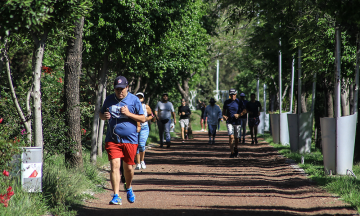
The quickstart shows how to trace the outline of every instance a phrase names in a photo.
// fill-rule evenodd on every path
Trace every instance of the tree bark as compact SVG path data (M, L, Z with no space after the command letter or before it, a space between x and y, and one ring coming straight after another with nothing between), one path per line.
M133 94L136 94L140 88L141 80L141 76L139 76L137 80L137 81L134 91L133 89Z
M353 81L350 85L349 90L349 100L350 110L350 114L353 114L354 112L354 84Z
M307 111L306 96L306 92L305 91L301 93L301 105L302 113L308 112Z
M188 78L186 79L184 79L182 85L178 81L177 84L178 90L179 90L182 96L185 100L187 105L189 104L189 86L188 84L190 79Z
M68 166L73 167L82 167L83 163L82 152L80 115L81 117L80 108L79 85L80 79L82 60L82 38L84 22L84 17L75 22L75 26L73 34L67 41L66 58L64 68L65 68L64 87L64 106L66 114L65 117L65 122L68 127L68 135L71 140L71 146L69 150L65 154L65 160Z
M43 132L42 123L41 90L41 70L45 46L48 34L46 30L45 32L38 36L35 32L30 32L34 40L35 45L34 49L33 68L33 100L34 120L34 143L36 147L43 147Z
M327 116L332 118L334 117L333 102L333 94L331 93L333 93L328 87L327 90L326 94L327 100Z
M342 84L341 95L341 102L342 112L342 116L348 116L349 114L349 102L348 98L349 94L349 85L347 84L349 80L350 79L345 80L343 77L342 82L343 86Z
M109 57L107 53L104 54L103 64L100 75L99 80L98 90L97 90L96 94L96 98L94 115L92 127L91 147L90 160L92 163L96 163L97 157L96 159L97 153L97 143L98 133L99 119L99 114L101 106L101 102L103 91L106 87L106 79L108 68L108 59Z
M100 123L98 132L97 145L97 156L103 157L102 156L103 136L104 122L106 121L99 119ZM102 97L102 103L100 104L103 104L106 98L106 83L105 86L103 90Z

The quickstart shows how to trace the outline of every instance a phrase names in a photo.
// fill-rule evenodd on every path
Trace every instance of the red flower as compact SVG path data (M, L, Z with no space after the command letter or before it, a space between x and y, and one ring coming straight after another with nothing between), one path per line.
M60 79L59 77L59 81L58 82L62 83L63 82L61 77Z
M86 135L86 130L85 129L81 129L83 133L83 135Z
M0 125L3 121L3 118L0 118Z
M5 170L3 172L4 177L5 176L9 176L9 172Z
M7 190L9 193L12 189L12 187L10 185Z

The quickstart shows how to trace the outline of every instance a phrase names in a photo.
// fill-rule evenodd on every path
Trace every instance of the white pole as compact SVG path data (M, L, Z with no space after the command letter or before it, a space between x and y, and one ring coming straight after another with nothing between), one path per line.
M300 114L301 114L301 85L301 66L302 56L301 58L302 52L300 48L298 50L298 91L297 108L297 113Z
M291 83L291 89L290 104L290 108L289 113L292 113L293 105L293 99L294 83L294 74L295 68L294 63L295 65L295 60L293 57L292 66Z
M266 116L266 84L264 84L264 96L263 94L264 102L264 106L263 111L264 109L264 113Z
M336 53L335 60L336 64L335 79L335 91L334 89L335 95L335 118L340 117L341 115L340 103L341 85L341 73L340 69L341 65L341 58L340 60L341 52L341 35L340 28L341 27L337 26L335 31L336 37Z

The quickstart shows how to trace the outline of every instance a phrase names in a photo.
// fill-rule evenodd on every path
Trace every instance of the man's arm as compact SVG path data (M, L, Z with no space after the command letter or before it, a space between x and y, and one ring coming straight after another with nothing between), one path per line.
M153 118L153 114L151 108L147 105L146 104L146 108L148 115L146 118L146 121L152 120Z
M130 118L136 121L137 122L139 122L144 123L145 121L145 115L143 114L136 114L132 113L129 111L127 106L123 106L122 108L121 106L121 113Z
M223 119L227 120L228 118L226 115L226 109L224 106L222 113Z
M175 112L172 112L172 115L174 120L174 124L176 124L176 117Z
M105 112L103 113L99 112L99 116L101 120L107 120L111 118L111 114L109 112Z

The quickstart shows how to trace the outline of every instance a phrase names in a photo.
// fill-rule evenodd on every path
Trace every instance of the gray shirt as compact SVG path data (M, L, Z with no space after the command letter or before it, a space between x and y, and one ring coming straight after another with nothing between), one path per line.
M214 106L208 105L205 109L205 110L204 114L207 119L209 125L217 125L218 123L218 119L221 119L222 116L220 108L218 105L212 105Z
M171 113L174 112L174 108L172 103L168 101L169 102L164 103L160 101L159 101L156 106L155 111L159 112L158 113L158 116L160 120L169 119L171 119Z

